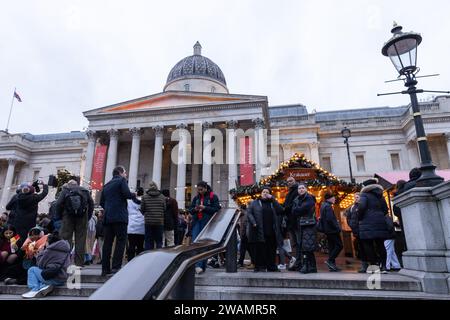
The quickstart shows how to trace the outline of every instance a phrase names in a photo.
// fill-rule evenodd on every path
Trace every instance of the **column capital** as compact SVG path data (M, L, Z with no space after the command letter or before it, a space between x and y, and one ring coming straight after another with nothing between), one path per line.
M319 142L315 141L316 142L311 142L309 145L313 148L317 148L319 146Z
M7 161L8 161L8 165L15 165L18 161L18 159L14 158L8 158Z
M447 142L450 142L450 132L445 132L447 133L444 133L445 138L446 136Z
M89 141L90 140L94 140L96 139L98 135L96 131L90 130L86 130L85 133Z
M107 130L107 132L109 136L112 139L113 138L117 139L119 135L119 131L116 129L111 129Z
M255 128L258 129L263 129L264 127L264 120L260 118L256 118L251 121L255 124Z
M143 134L143 130L141 128L137 127L132 127L134 128L130 128L129 131L133 138L134 137L139 137Z
M208 121L204 121L206 122L202 122L202 127L203 131L210 129L212 127L212 123Z
M231 121L227 121L226 124L228 129L236 129L238 125L238 121L234 120L229 120Z
M187 129L188 127L189 126L185 123L180 123L176 125L176 128L179 129Z
M158 125L154 127L153 128L155 132L155 136L157 137L159 137L163 136L164 132L164 128L165 127Z

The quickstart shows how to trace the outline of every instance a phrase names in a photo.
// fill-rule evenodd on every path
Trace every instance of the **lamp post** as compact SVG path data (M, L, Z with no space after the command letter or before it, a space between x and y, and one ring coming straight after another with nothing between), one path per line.
M402 32L402 27L394 23L394 27L391 31L393 34L392 38L385 43L382 49L382 54L390 58L400 76L404 76L404 85L409 89L401 92L410 96L418 145L420 154L421 165L420 169L422 173L421 177L417 180L417 186L425 187L426 186L433 186L441 183L444 179L436 175L435 170L436 166L433 164L424 128L417 97L417 93L421 93L425 91L416 88L417 82L415 74L420 70L416 67L417 57L417 48L423 39L420 34L413 32Z
M350 175L350 179L352 183L355 183L355 179L353 177L351 163L349 148L349 144L348 140L350 136L351 138L351 130L346 127L343 127L345 128L341 130L341 134L344 139L345 139L344 142L346 144L348 159Z

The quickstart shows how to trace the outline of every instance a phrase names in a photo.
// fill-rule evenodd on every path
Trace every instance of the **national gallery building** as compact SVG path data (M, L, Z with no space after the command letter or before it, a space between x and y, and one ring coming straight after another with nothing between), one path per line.
M64 169L81 177L82 184L98 193L102 185L110 180L113 168L120 164L127 168L130 188L145 187L153 180L163 189L169 189L181 208L187 205L198 181L208 181L224 206L234 205L228 191L238 185L250 184L271 173L283 161L288 159L295 153L302 153L328 171L345 180L350 179L347 151L341 131L345 126L351 130L350 155L354 178L360 182L376 174L408 171L420 163L411 106L369 108L310 113L312 108L300 104L271 106L266 96L235 94L229 92L224 75L218 65L202 54L200 44L196 42L193 54L179 61L170 71L162 92L83 112L89 123L87 131L56 134L33 135L29 133L15 134L0 131L0 210L4 211L7 203L20 183L41 178L46 182L49 175ZM433 160L438 169L450 169L450 96L442 96L420 105ZM264 165L244 163L240 160L266 151L272 163ZM52 201L56 192L53 188L46 199L40 203L40 212L48 212L48 202ZM274 136L273 132L277 132L279 140L276 152L265 144ZM252 132L253 137L238 136L239 131ZM212 145L222 148L224 153L218 157L218 149L211 150ZM222 133L221 138L212 132Z

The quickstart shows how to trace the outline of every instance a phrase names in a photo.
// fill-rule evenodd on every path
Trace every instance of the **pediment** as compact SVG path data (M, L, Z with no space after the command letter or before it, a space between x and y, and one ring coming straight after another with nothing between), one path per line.
M137 99L116 104L93 110L87 111L86 114L100 114L143 110L160 109L187 106L202 105L200 106L242 102L246 102L264 99L265 101L267 97L243 95L203 93L183 92L178 92L173 91L169 92L165 92Z

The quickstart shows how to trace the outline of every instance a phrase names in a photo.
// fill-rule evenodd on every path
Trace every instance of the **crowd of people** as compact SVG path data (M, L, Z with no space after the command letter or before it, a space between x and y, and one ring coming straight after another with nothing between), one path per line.
M326 236L328 251L328 259L324 262L330 272L338 272L342 269L336 264L336 259L343 250L342 229L333 208L337 197L331 192L324 192L319 215L316 219L316 198L308 192L306 184L296 182L292 176L286 180L288 191L283 206L274 198L270 187L263 187L260 198L240 207L243 213L239 222L240 248L238 266L243 267L246 253L249 253L251 263L250 267L256 272L266 271L275 272L286 269L304 274L317 272L317 267L315 253L318 249L318 231ZM364 181L361 192L356 193L354 203L344 214L354 236L357 255L361 262L359 273L367 273L397 271L402 268L401 255L406 250L400 209L394 206L393 213L399 218L397 223L388 215L388 206L383 195L383 188L374 177ZM416 167L410 173L410 181L398 181L395 196L414 187L421 173ZM295 256L290 253L295 250Z
M103 187L100 198L100 207L95 208L90 191L80 186L76 179L69 180L59 191L46 214L38 214L38 203L46 197L49 187L41 181L21 184L7 205L8 212L0 213L0 280L8 284L27 284L30 289L23 297L32 298L44 296L52 291L55 286L63 284L68 277L67 268L71 263L80 268L93 263L102 264L102 276L119 272L125 257L128 262L144 251L188 243L200 234L214 214L220 210L219 199L208 184L202 181L197 184L196 194L186 212L180 209L176 200L170 197L169 190L159 190L157 183L149 182L147 190L139 187L135 192L128 187L126 170L122 165L113 169L113 178ZM240 256L237 265L243 268L247 250L255 272L274 272L286 269L304 274L317 272L315 252L318 247L318 232L325 234L328 244L328 258L325 263L331 273L342 270L337 266L336 260L343 248L341 235L342 230L334 211L335 195L330 192L325 192L320 208L320 218L316 219L316 197L309 193L306 183L297 183L293 177L288 177L287 182L289 189L283 206L276 200L270 187L262 187L261 197L242 207L238 231ZM406 250L404 235L399 236L395 230L403 228L400 209L394 206L394 214L399 218L397 226L388 215L388 207L383 196L383 189L375 178L364 182L360 193L355 194L355 202L345 213L347 223L352 231L361 265L359 272L384 272L401 269L401 256L396 255L396 246L402 245L401 252ZM420 169L412 169L409 182L401 181L397 183L397 195L415 186L415 182L420 176ZM197 263L195 269L197 274L205 272L208 262L204 260ZM224 259L220 253L210 260L216 263Z

